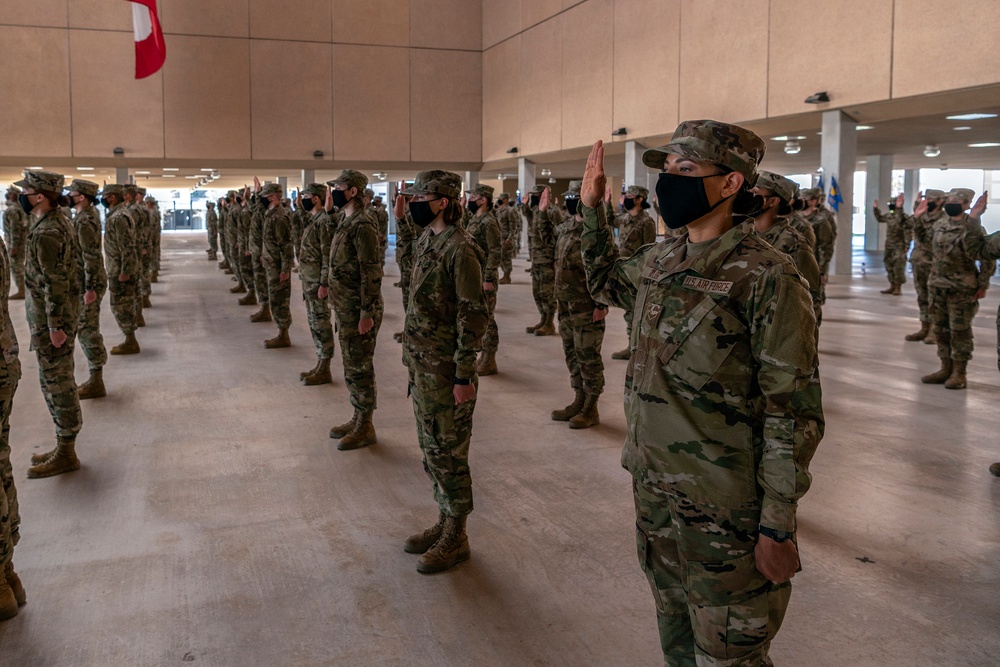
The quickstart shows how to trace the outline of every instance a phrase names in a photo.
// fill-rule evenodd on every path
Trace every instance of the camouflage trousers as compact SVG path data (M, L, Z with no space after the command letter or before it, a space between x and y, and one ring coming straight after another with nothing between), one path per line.
M456 405L453 394L454 378L437 374L410 370L409 389L413 404L418 440L421 449L423 466L433 485L434 497L442 514L455 517L467 515L473 511L473 500L471 476L469 466L469 449L471 440L476 397L460 405ZM478 397L478 377L472 381L477 388Z
M906 252L907 248L902 246L887 244L884 253L884 263L890 283L901 285L906 283Z
M604 367L601 352L606 327L605 320L594 322L593 317L594 308L592 303L573 303L558 301L558 319L565 360L570 374L571 388L582 390L589 395L599 396L604 392Z
M770 643L780 628L790 598L791 584L773 585L756 568L754 551L760 514L759 508L727 509L696 503L686 498L672 495L658 485L659 472L647 471L642 479L633 479L638 558L649 582L656 606L660 639L665 664L669 667L759 667L772 664L767 655Z
M10 254L10 260L11 274L13 278L14 285L16 286L18 291L24 291L25 281L24 274L25 276L25 248L19 248L20 252Z
M244 251L240 257L240 279L250 294L256 295L256 282L254 274L252 256L247 256Z
M280 281L280 274L276 269L267 268L267 290L271 313L277 326L282 329L288 329L291 325L292 321L290 309L291 283L290 277L284 281Z
M153 244L152 271L159 271L161 260L161 235L160 230L156 230L154 237Z
M0 484L2 484L3 494L0 498L0 566L6 566L12 559L13 551L19 540L19 529L20 521L19 508L10 459L9 432L10 428L9 423L13 398L17 384L0 387Z
M515 255L513 243L503 243L501 246L501 258L500 267L502 270L504 275L509 275L512 271L512 262Z
M80 317L77 332L79 343L87 359L91 371L101 370L106 364L108 357L100 327L100 317L102 301L107 288L102 285L96 290L97 298L92 304L86 305L81 298L81 306Z
M59 348L55 348L50 340L48 326L44 322L40 325L30 323L31 345L35 352L38 363L41 389L48 409L56 426L56 435L66 438L74 438L82 428L82 414L79 401L75 373L74 353L76 332L75 327L65 331L68 340Z
M498 328L495 317L495 312L497 301L497 292L496 287L491 291L483 291L488 312L488 321L487 328L482 343L482 350L485 352L491 352L495 353L498 349L499 339L499 335Z
M405 313L408 307L411 278L413 263L413 255L411 254L397 260L399 265L401 275L400 279L404 312Z
M930 298L928 286L928 281L931 269L930 263L911 263L917 297L921 323L932 323L929 304L930 304Z
M544 317L554 316L556 312L555 287L555 273L553 264L541 264L533 263L531 267L532 293L539 313Z
M257 299L259 304L264 305L269 304L269 292L267 274L260 257L259 253L252 253L251 259L252 269L252 275L251 279L254 285Z
M374 326L367 334L358 334L358 323L356 319L348 322L343 321L338 317L337 329L344 371L345 383L349 391L351 404L356 409L366 413L374 411L377 407L377 391L373 361L378 332L381 325L383 313L381 309L374 316Z
M150 297L151 293L151 276L153 269L153 249L150 247L146 249L146 254L143 254L140 259L141 266L140 279L140 296Z
M975 297L976 289L960 289L930 288L930 313L936 339L939 358L960 361L966 361L972 358L973 346L972 322L979 308L979 302Z
M116 276L109 276L109 290L111 310L120 329L126 335L134 333L136 329L136 321L138 312L136 308L135 289L135 278L131 279L127 282L120 282Z
M207 231L209 247L212 251L217 253L219 247L218 240L218 228L217 224L209 224Z
M317 357L321 359L332 359L335 349L334 333L331 319L331 310L327 299L320 299L317 295L317 286L309 286L303 285L303 298L306 304L308 325L316 349Z

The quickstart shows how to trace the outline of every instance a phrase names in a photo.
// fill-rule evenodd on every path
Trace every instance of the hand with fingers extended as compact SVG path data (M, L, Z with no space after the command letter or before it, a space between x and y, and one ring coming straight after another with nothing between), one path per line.
M588 157L581 189L581 203L590 208L594 208L601 202L601 193L605 193L606 201L610 201L610 190L607 184L607 179L604 168L604 149L603 142L599 140L594 144Z
M988 197L988 191L985 191L977 200L971 209L969 215L973 218L981 218L987 209Z
M550 190L547 186L542 192L539 199L539 205L538 207L540 212L547 211L550 205Z
M406 203L405 198L402 194L398 194L395 200L394 207L394 216L397 220L401 220L405 217L405 213Z

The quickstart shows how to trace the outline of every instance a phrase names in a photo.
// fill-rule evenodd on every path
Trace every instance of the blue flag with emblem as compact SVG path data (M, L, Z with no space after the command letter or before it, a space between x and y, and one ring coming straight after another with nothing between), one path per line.
M843 200L835 177L831 177L831 186L828 198L828 203L835 212L839 212L839 204L843 202Z
M820 191L821 192L821 196L825 194L825 188L824 183L823 176L821 173L818 182L816 186Z

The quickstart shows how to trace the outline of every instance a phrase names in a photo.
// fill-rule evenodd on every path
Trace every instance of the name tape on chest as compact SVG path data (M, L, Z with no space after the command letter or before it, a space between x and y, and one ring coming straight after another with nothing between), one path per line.
M730 281L716 281L694 276L687 276L683 282L684 286L699 291L708 293L728 295L732 290L734 283Z

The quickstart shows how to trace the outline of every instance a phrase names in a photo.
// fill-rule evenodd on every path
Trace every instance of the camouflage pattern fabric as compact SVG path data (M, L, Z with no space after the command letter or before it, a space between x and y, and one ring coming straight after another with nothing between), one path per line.
M84 291L93 290L98 296L92 304L85 304L81 295L80 308L80 318L77 331L77 336L88 362L90 371L101 370L107 362L107 354L100 328L100 318L101 304L108 285L108 278L105 268L102 246L101 225L96 209L92 205L79 210L73 220L80 252L79 259L78 278Z
M249 295L256 296L257 291L254 271L253 256L250 239L252 223L252 214L249 202L245 202L237 209L237 251L239 258L239 276Z
M415 242L420 230L412 221L409 211L405 210L404 219L397 220L396 249L396 261L400 271L400 280L404 313L408 305L410 285L413 263Z
M787 224L802 234L807 241L812 251L815 259L816 256L816 234L813 226L806 221L797 211L793 211L789 216L785 216Z
M251 254L252 277L258 302L261 306L269 305L269 294L267 278L267 273L262 262L264 218L266 206L262 205L260 200L255 197L250 208L251 216L248 238Z
M153 237L148 209L138 200L127 206L136 224L137 249L139 257L140 269L138 274L137 289L138 309L141 313L142 305L142 297L149 297L151 293L150 279L152 270Z
M589 395L600 396L604 391L604 367L601 351L606 328L606 318L597 322L593 321L594 312L600 305L590 296L581 249L582 222L574 216L558 226L554 270L555 277L554 290L558 311L559 330L562 342L565 361L570 374L570 384L572 388L582 390Z
M317 293L320 286L329 286L327 260L331 241L332 223L329 216L322 207L318 207L312 212L302 212L305 223L301 236L299 255L299 275L302 285L303 297L306 303L309 327L317 352L318 359L331 359L335 348L329 301L318 297Z
M531 241L531 262L532 294L538 310L543 318L554 317L556 313L556 305L554 293L555 272L554 274L555 229L562 221L559 212L554 210L541 211L533 208L533 217Z
M135 223L124 204L119 203L107 211L104 243L106 258L111 310L122 332L126 335L134 333L136 327L137 311L135 305L136 285L139 263L136 241ZM129 281L121 282L118 277L123 274L129 276Z
M812 248L804 235L789 224L790 216L778 218L773 226L762 234L763 239L775 249L789 257L804 280L809 290L818 326L821 320L822 304L821 305L822 294L821 290L822 284L820 271Z
M913 248L910 254L910 261L914 276L914 281L917 294L921 322L931 323L930 304L930 295L928 286L933 260L933 236L935 224L945 216L943 209L939 208L934 211L917 216L908 216L904 217L902 224L913 240Z
M30 224L26 248L25 279L27 292L26 313L33 347L37 356L42 393L56 426L58 436L72 438L81 430L82 419L74 370L75 337L80 315L81 287L78 276L78 249L75 231L59 210L54 210L34 220ZM49 330L62 329L68 338L60 348L55 348L49 337Z
M656 241L656 230L655 223L646 211L642 211L634 217L628 212L623 213L614 218L614 224L619 230L619 240L620 256L624 258L630 257L642 247ZM631 309L626 309L624 312L627 334L631 338L631 331L633 315Z
M213 253L217 253L219 248L218 239L218 216L214 209L208 209L206 215L206 229L208 237L209 246Z
M766 148L764 141L750 130L730 124L712 120L688 120L679 124L668 144L662 147L646 150L642 157L644 164L654 170L662 169L668 154L705 161L724 166L744 175L748 187L754 187L758 176L756 167L764 156Z
M878 222L887 225L884 253L884 263L890 283L901 285L906 283L906 257L910 242L906 228L903 224L903 212L898 210L885 214L876 207L873 211Z
M375 221L378 232L380 257L380 266L384 268L388 243L388 213L384 206L370 206L370 215Z
M305 227L308 223L308 218L311 213L299 209L290 212L290 217L292 225L291 229L294 258L298 262L301 255L301 249L302 237Z
M291 282L290 278L293 260L293 251L291 235L291 222L288 211L281 204L269 208L264 217L261 260L267 275L268 297L271 313L277 326L282 329L289 328L292 321L290 309ZM287 275L285 280L279 279L282 274Z
M10 259L10 268L18 291L24 291L24 273L25 247L28 230L28 216L16 200L8 205L3 215L4 237Z
M835 248L835 244L837 235L836 222L831 212L820 206L811 215L803 216L806 222L812 226L816 236L816 258L822 276L827 276ZM825 291L825 283L821 287L821 304L825 303L826 298Z
M152 271L159 271L161 260L162 218L159 208L149 200L147 198L147 210L150 221L150 228L152 235L152 258L151 265Z
M497 206L495 213L500 231L501 249L501 257L500 266L504 273L508 275L512 272L512 261L519 251L520 241L520 216L514 208L508 205Z
M468 234L479 247L483 256L482 273L484 283L492 283L493 289L488 291L484 289L484 295L488 309L489 321L482 345L483 351L494 352L498 351L499 335L495 317L498 283L499 278L498 273L502 253L499 224L491 211L484 211L473 217L467 228Z
M1000 232L981 237L976 246L968 248L983 262L992 262L1000 260ZM1000 308L999 306L996 321L998 334L997 343L997 349L998 369L1000 369Z
M4 566L11 561L14 547L18 543L20 519L17 496L10 459L9 433L12 402L21 374L18 343L8 307L8 297L11 285L10 260L5 246L0 242L0 483L4 492L0 500L0 566Z
M648 246L628 259L620 259L602 208L581 207L584 219L582 246L591 294L610 305L635 308L630 357L625 379L627 432L621 463L634 476L639 558L656 601L662 643L668 665L763 665L769 641L776 630L789 594L769 585L756 570L753 552L758 526L795 533L796 502L811 486L808 466L824 431L815 339L815 319L809 295L793 264L741 224L690 253L687 238Z

